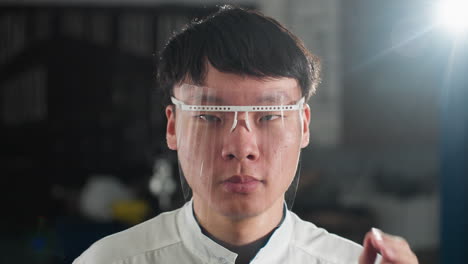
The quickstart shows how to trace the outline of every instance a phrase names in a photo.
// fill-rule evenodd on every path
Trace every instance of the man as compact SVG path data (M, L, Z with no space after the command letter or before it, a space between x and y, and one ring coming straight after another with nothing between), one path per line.
M293 198L297 181L297 168L301 149L309 144L310 107L305 103L313 93L319 80L318 62L305 48L301 41L276 21L256 12L226 6L202 22L195 22L170 40L161 55L158 76L160 87L166 91L167 143L169 148L177 151L182 182L192 192L192 199L180 209L159 215L155 218L117 234L104 238L93 245L75 261L76 264L107 263L332 263L373 263L379 252L383 263L417 263L417 259L403 239L391 236L374 229L366 235L363 247L301 220L286 208L285 195Z

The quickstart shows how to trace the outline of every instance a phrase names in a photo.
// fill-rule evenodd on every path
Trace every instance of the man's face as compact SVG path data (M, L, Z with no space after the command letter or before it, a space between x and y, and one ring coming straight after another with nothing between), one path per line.
M167 134L167 142L170 149L177 150L180 165L186 179L193 192L194 202L227 217L238 219L258 215L268 209L274 204L282 201L285 193L294 178L297 167L300 150L308 144L310 111L307 105L304 109L294 111L221 113L184 111L168 106L165 111L168 119ZM205 88L193 86L179 86L174 88L174 97L186 104L193 105L255 106L288 105L296 104L301 98L301 91L296 80L289 78L267 79L259 79L221 72L210 66L204 84Z

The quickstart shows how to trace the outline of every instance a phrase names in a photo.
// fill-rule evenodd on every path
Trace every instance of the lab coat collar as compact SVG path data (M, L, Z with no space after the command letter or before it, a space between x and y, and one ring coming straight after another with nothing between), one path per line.
M224 263L222 264L234 263L237 256L237 254L221 246L205 235L203 233L196 220L192 210L193 200L191 200L185 204L177 217L177 223L182 240L185 245L192 253L200 258L203 262L210 263ZM257 254L252 262L253 263L261 262L266 263L276 260L281 255L287 251L292 235L293 226L290 214L285 205L285 216L282 223L274 232L266 244Z

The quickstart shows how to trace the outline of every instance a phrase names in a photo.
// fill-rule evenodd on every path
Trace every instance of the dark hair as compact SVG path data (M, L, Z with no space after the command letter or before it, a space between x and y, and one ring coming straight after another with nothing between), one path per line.
M262 78L290 77L297 80L303 95L307 100L314 93L319 81L320 66L317 58L308 52L302 41L295 36L277 21L258 12L227 5L220 7L220 10L203 20L199 21L193 21L180 32L171 38L161 53L158 68L158 85L165 95L164 101L165 105L171 104L169 99L175 85L187 80L199 85L203 85L208 62L219 71Z

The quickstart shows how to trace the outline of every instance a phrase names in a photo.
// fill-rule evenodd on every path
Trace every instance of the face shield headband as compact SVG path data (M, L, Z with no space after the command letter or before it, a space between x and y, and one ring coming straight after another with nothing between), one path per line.
M286 105L264 106L225 106L217 105L219 106L211 105L188 105L183 102L178 100L174 97L171 98L172 103L178 108L183 111L192 111L215 112L233 112L234 116L232 125L229 132L233 132L237 125L238 121L238 112L245 112L246 116L245 119L247 128L249 132L252 130L250 125L248 116L249 112L255 112L278 111L282 112L285 111L295 111L304 109L303 108L305 98L303 96L296 104L292 105Z

